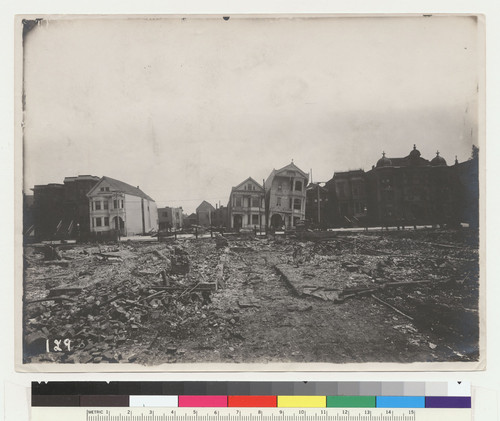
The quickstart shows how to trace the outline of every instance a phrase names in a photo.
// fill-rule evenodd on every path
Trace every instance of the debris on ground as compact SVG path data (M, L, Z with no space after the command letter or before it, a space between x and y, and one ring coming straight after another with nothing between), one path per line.
M409 230L398 232L362 232L311 239L273 236L265 238L247 235L230 237L218 235L211 239L173 240L158 243L129 241L103 245L79 244L56 246L26 245L24 255L24 362L104 363L130 363L153 364L181 362L362 362L475 361L479 356L478 261L477 231ZM72 351L63 347L66 339Z

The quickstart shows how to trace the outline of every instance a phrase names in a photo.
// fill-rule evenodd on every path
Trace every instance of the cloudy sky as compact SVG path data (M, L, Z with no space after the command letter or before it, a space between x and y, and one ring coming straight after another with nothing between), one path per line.
M473 17L417 17L253 19L232 17L227 21L220 18L125 19L121 18L47 19L30 31L24 39L24 84L26 99L24 122L24 191L29 192L33 185L64 181L64 177L80 174L106 175L140 187L161 206L180 206L191 213L202 200L226 205L231 188L250 176L260 182L273 170L293 161L307 173L312 169L314 181L328 181L335 171L362 168L369 170L385 150L388 156L407 156L415 143L424 157L430 160L438 149L449 164L469 158L472 144L478 144L478 88L480 81L482 47L478 42L478 25Z

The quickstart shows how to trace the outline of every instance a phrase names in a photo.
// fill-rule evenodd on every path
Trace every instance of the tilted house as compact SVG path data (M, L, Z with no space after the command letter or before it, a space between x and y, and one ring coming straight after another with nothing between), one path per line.
M283 227L288 228L296 226L298 221L305 219L306 199L306 187L309 179L308 174L304 172L292 162L286 166L278 170L274 169L265 182L266 198L266 207L267 221L268 225L277 228Z
M89 199L90 219L90 228L91 232L102 233L118 230L121 236L129 236L143 234L158 229L158 216L157 207L155 201L140 189L118 180L105 176L100 179L100 180L87 195Z

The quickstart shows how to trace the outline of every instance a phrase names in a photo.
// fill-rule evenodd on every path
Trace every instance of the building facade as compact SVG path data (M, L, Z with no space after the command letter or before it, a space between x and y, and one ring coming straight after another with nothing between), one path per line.
M215 208L211 204L204 200L196 209L197 220L197 224L204 227L209 227L213 225L213 223Z
M343 172L335 172L333 178L326 183L326 187L328 191L328 208L327 212L328 216L327 220L329 226L337 227L348 226L360 226L366 224L367 214L367 202L366 175L363 169Z
M387 225L400 225L441 224L456 225L460 219L457 212L461 205L460 192L461 186L456 169L452 166L448 166L446 160L437 153L435 157L431 160L424 159L414 144L413 150L406 157L398 158L389 158L383 155L366 175L369 194L368 199L368 217L374 224Z
M325 183L310 183L306 189L306 210L305 217L308 222L312 224L311 227L320 228L326 228L330 226L330 219L328 190L325 185L321 186Z
M65 212L64 211L65 199L64 184L51 183L46 185L35 185L33 189L33 209L34 235L37 241L44 240L55 240L62 223Z
M183 229L183 211L182 207L164 207L162 208L158 208L158 212L159 230L164 231L173 229L178 230Z
M265 182L266 208L266 215L267 225L275 229L294 227L298 221L305 219L306 205L306 187L309 179L308 175L299 168L293 162L288 165L277 170L273 170Z
M216 207L213 215L213 219L212 223L214 227L221 228L226 228L228 227L229 213L229 208L222 205L217 205L216 203Z
M98 234L104 235L113 231L118 232L120 236L128 236L144 234L158 229L158 213L156 204L154 200L137 187L132 186L119 180L104 176L100 180L91 190L87 195L89 199L90 223L90 231Z
M449 166L444 158L437 152L435 157L430 160L424 159L414 144L413 150L405 157L388 158L384 153L370 171L359 170L335 173L332 179L327 182L329 200L328 211L333 227L372 226L444 225L455 226L462 222L474 224L478 216L478 181L477 160L470 160L460 164L456 160L454 165Z
M66 177L63 184L53 183L45 185L36 185L33 189L33 216L35 237L39 240L49 240L79 238L90 231L90 224L89 203L87 195L86 195L99 180L99 177L88 175L79 175L75 177Z
M99 182L100 178L92 175L79 175L75 177L67 177L64 179L65 195L65 213L63 223L63 228L76 237L84 236L90 232L90 223L89 200L86 194Z
M238 230L242 228L260 228L265 227L265 200L264 188L252 178L250 177L238 185L232 188L228 204L228 211L230 226L231 229Z

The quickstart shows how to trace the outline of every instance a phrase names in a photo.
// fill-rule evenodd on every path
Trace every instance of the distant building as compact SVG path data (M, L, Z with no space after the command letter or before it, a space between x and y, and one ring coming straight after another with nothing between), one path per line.
M446 224L457 224L458 218L457 211L460 205L459 191L460 183L455 170L447 165L446 160L437 153L435 158L430 161L422 157L415 144L408 156L400 158L389 158L383 155L372 169L366 173L366 180L368 187L368 218L376 224L385 225Z
M64 214L64 184L51 183L46 185L35 185L33 189L34 233L37 240L48 240L55 239L56 233L62 222Z
M231 190L228 206L228 212L229 216L230 228L238 230L242 228L250 227L259 229L265 226L265 200L264 188L252 178L249 177Z
M191 213L189 216L185 215L183 215L183 222L184 228L189 228L193 226L198 224L198 219L196 213Z
M327 194L328 196L327 216L328 225L336 227L347 226L357 226L362 225L366 222L367 212L367 203L366 176L364 170L351 170L353 171L335 172L333 178L326 183Z
M229 215L229 208L222 205L216 205L216 208L213 215L213 219L212 223L214 227L221 228L226 228L228 227Z
M182 207L166 207L162 208L158 208L158 212L159 230L165 231L173 229L178 230L183 228L183 211Z
M90 221L89 202L87 194L99 181L99 177L88 175L79 175L76 177L67 177L64 179L65 195L65 212L63 224L63 228L74 237L90 232Z
M461 185L460 196L461 205L460 208L460 220L476 228L479 226L479 160L477 154L470 159L470 160L460 163L456 161L454 167Z
M99 177L88 175L80 175L75 177L66 177L63 184L52 183L45 185L36 185L33 189L34 193L33 200L33 217L35 237L39 240L49 240L75 238L79 237L83 233L88 233L90 229L89 203L86 195L99 180Z
M277 170L273 170L265 182L266 198L266 217L268 226L276 228L286 227L287 228L295 226L299 220L305 219L306 199L306 187L309 178L307 174L300 169L293 163Z
M406 157L387 157L385 153L369 171L358 170L334 173L333 178L327 182L326 187L328 191L328 214L333 226L401 226L426 224L454 226L463 221L474 225L478 218L478 176L477 159L449 166L444 158L437 152L435 157L430 161L422 157L415 145Z
M211 204L204 200L196 209L197 220L197 224L201 226L207 227L212 226L215 209Z
M328 211L328 203L329 199L328 195L328 191L326 187L321 185L322 183L310 183L306 189L306 209L305 218L315 227L321 227L325 228L330 226L330 214Z
M144 234L158 229L158 216L157 207L155 201L141 190L121 181L105 176L100 179L100 180L87 195L90 202L89 206L90 212L90 227L91 231L99 234L104 234L114 231L119 231L121 236L130 236L140 234Z

